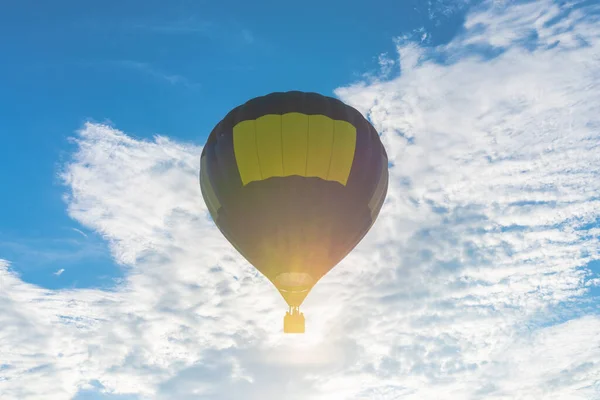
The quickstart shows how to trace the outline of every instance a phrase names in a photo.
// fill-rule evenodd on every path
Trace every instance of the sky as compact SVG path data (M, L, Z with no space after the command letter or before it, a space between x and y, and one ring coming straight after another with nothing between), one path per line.
M600 399L600 94L600 3L596 1L373 1L286 2L200 1L38 2L9 0L0 3L0 185L0 399L8 399L387 399ZM209 132L230 109L258 95L287 90L313 91L338 98L359 110L377 128L390 160L388 194L378 220L357 248L317 284L301 307L307 318L305 335L284 335L281 326L286 304L273 286L233 249L209 217L198 186L199 157Z

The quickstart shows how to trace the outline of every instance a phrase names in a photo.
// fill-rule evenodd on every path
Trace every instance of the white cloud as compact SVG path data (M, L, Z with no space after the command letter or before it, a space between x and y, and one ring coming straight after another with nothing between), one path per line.
M96 379L108 392L136 394L150 398L371 399L460 399L465 398L600 399L600 316L587 308L586 292L600 281L584 266L598 257L598 198L600 102L596 88L600 81L598 28L589 9L575 9L563 17L552 3L541 1L502 9L491 5L468 15L465 32L445 46L427 49L399 40L401 77L371 79L337 90L338 95L364 112L378 128L392 161L390 191L380 219L357 249L317 285L303 306L307 317L307 335L288 337L280 333L284 304L275 290L236 253L209 220L197 185L200 148L158 136L152 141L137 140L107 125L86 124L77 136L78 150L62 174L71 192L66 199L70 216L105 237L116 260L128 268L128 276L111 292L90 289L49 291L24 283L0 263L0 390L6 398L69 398ZM505 47L495 58L487 59L474 51L472 45ZM532 29L537 29L538 47L523 44ZM433 62L440 54L449 59L444 65Z

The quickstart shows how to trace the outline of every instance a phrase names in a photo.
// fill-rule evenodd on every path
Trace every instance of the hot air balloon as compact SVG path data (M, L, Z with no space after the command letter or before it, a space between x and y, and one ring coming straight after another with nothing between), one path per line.
M302 333L306 330L304 316L299 307L315 284L336 265L358 244L374 223L384 202L388 187L388 158L377 131L357 110L334 98L314 93L292 91L273 93L252 99L230 111L212 130L201 153L200 178L201 192L210 214L218 229L246 260L272 282L289 306L284 319L284 333Z

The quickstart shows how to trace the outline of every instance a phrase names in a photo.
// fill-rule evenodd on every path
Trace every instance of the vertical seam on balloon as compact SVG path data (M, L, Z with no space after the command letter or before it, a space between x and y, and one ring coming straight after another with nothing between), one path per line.
M253 120L254 133L255 137L255 146L257 158L258 163L259 173L261 177L261 181L263 179L263 175L262 173L260 159L259 155L258 140L258 136L256 128L256 120L257 119Z
M306 148L305 167L304 176L307 176L307 169L309 153L309 145L310 125L310 115L307 115L307 123L306 142L307 145Z
M335 121L331 121L333 122L332 138L332 142L330 152L330 160L328 170L326 177L327 180L329 180L329 176L332 162L333 158L334 149L335 139L335 128L336 126Z
M282 172L282 176L286 176L285 173L284 162L283 158L284 156L283 137L283 115L279 115L280 121L280 133L281 153Z

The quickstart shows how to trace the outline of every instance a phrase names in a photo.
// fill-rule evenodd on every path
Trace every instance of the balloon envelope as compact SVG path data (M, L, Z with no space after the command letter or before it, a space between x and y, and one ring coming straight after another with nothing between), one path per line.
M271 281L291 307L299 307L312 287L356 246L376 220L385 198L388 186L388 161L386 152L374 127L355 109L336 99L318 94L293 91L270 94L250 100L229 112L210 134L201 155L200 185L205 202L216 225L233 246L257 269Z

